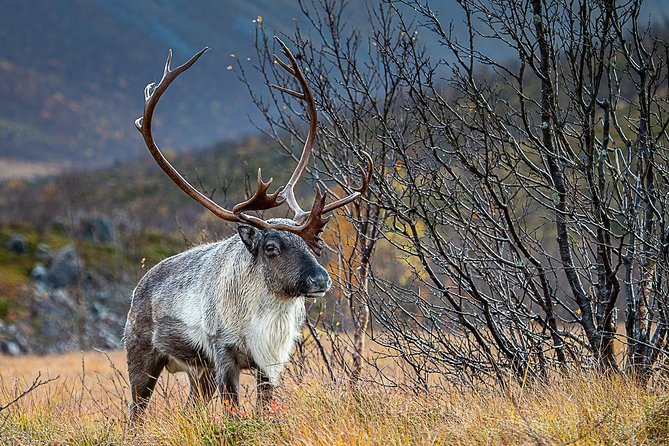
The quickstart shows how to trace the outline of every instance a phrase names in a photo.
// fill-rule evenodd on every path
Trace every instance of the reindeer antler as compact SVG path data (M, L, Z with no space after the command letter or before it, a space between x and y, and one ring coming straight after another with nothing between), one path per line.
M294 187L308 163L317 131L317 114L314 98L296 59L286 45L276 37L284 55L289 59L290 65L275 56L276 62L299 81L302 92L275 85L273 87L285 93L305 101L310 120L309 132L298 164L286 185L278 188L272 195L267 193L272 180L264 182L259 168L257 179L257 190L249 199L234 206L231 211L222 207L193 187L166 159L155 142L152 132L152 118L156 105L173 80L193 65L209 48L204 48L182 65L174 69L171 68L172 52L169 51L162 78L157 85L151 83L144 89L145 103L143 116L135 120L135 125L142 134L148 149L158 164L175 183L187 194L221 219L238 223L247 223L265 231L272 229L291 232L301 236L314 252L319 256L322 250L323 242L321 235L330 217L323 218L323 214L332 211L357 199L367 190L373 171L372 158L364 151L368 165L367 172L358 164L362 177L362 185L354 189L353 193L326 206L324 193L317 187L314 202L310 211L306 212L299 206L294 194ZM245 212L271 209L280 205L286 202L295 215L293 219L296 225L270 223L257 217L245 214Z

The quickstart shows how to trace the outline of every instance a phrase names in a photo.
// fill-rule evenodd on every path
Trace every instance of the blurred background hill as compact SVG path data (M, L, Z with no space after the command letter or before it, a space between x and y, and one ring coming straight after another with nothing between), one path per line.
M146 84L159 79L168 47L173 49L175 62L180 63L206 45L212 49L164 99L155 121L163 148L181 152L256 133L250 120L257 112L230 66L234 61L230 55L250 64L255 59L254 40L259 16L266 30L280 34L297 26L309 27L296 0L230 0L219 2L177 0L164 2L62 0L29 2L14 0L1 0L0 23L0 164L0 171L10 171L17 164L8 164L7 159L32 161L40 174L72 164L90 166L137 158L146 152L132 123L143 106L142 90ZM446 20L462 21L461 12L447 1L434 5ZM664 20L663 1L646 1L647 12L655 20ZM345 19L365 30L366 14L351 6ZM457 36L465 27L455 26L452 30ZM436 43L422 42L438 51ZM261 86L261 79L252 77L251 81Z
M206 146L223 139L232 139L255 131L247 115L254 112L246 92L228 66L233 62L231 54L244 59L254 57L254 36L259 15L267 27L278 31L293 27L293 18L300 14L296 2L288 0L228 1L223 2L183 1L158 2L65 0L33 2L3 0L0 18L0 104L0 158L12 158L44 163L92 165L136 158L145 150L132 123L143 107L143 87L150 82L159 80L168 48L173 48L175 62L180 63L206 45L213 49L188 74L187 81L174 84L165 100L155 123L164 148L180 151Z
M119 347L123 320L133 285L148 267L194 243L230 234L233 229L216 220L174 186L150 157L133 123L143 108L143 89L147 83L159 80L168 48L173 48L175 64L180 64L204 46L213 48L164 96L153 123L159 144L184 174L221 203L242 199L257 167L263 167L279 184L293 167L292 160L273 149L252 122L262 122L245 86L238 79L236 61L248 68L249 82L262 91L265 81L250 67L256 62L255 37L259 20L270 35L291 32L297 25L309 32L309 24L296 0L227 0L223 2L175 0L158 2L61 0L29 2L18 0L0 0L0 239L0 353L51 352L81 346ZM446 23L453 22L453 34L464 33L461 11L452 0L433 5ZM343 18L364 33L367 17L353 0ZM664 24L666 7L663 0L646 1L647 16ZM445 53L436 42L422 41L438 57ZM482 51L504 51L481 44Z

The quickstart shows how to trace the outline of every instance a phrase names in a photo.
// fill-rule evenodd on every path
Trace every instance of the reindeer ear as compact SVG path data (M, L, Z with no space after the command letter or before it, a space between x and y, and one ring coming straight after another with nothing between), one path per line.
M251 254L256 255L263 235L262 231L252 226L244 224L238 224L238 232L241 239L245 245L247 249Z

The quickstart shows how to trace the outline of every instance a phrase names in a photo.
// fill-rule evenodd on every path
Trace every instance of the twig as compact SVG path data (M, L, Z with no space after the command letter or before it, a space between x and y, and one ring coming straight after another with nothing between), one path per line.
M8 408L30 393L36 389L41 386L49 383L58 379L59 379L59 376L45 380L41 380L41 372L39 372L28 389L25 390L11 401L4 405L0 407L0 412L1 412Z
M319 351L328 371L332 381L336 384L337 382L336 376L335 376L329 361L323 345L322 344L319 336L315 328L309 319L310 318L306 318L307 325L310 332L318 347Z

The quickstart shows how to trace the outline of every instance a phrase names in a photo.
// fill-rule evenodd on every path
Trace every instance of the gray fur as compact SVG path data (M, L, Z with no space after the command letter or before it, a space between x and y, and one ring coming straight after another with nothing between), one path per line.
M266 233L246 225L240 225L238 234L220 242L199 246L164 260L147 272L134 291L124 335L132 397L130 413L133 420L141 415L147 404L156 381L164 367L171 373L182 371L188 372L191 385L190 402L208 401L217 388L222 398L238 403L239 372L244 369L256 370L259 402L267 402L304 323L304 296L324 294L332 284L327 272L320 266L304 241L293 233L271 230ZM285 223L291 220L273 220Z

